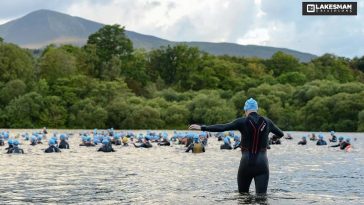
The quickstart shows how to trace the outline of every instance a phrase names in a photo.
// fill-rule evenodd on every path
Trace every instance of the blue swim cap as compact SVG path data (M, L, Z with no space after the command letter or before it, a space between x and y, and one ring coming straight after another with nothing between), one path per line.
M229 131L229 135L232 136L234 136L234 131Z
M330 131L330 134L333 135L336 133L334 131Z
M53 145L56 144L55 140L51 138L48 143L49 145Z
M13 144L13 140L11 139L9 139L8 142L9 145L12 145Z
M338 139L341 141L344 140L344 137L340 136Z
M235 135L234 138L235 141L239 140L239 136L237 135Z
M226 144L230 144L230 137L225 137L224 140L225 145Z
M61 134L60 137L61 140L65 140L66 138L67 137L63 134Z
M106 139L102 141L102 144L106 145L109 144L109 140L106 140Z
M346 137L346 142L350 142L351 139L348 137L347 139Z
M244 110L246 110L244 111L251 110L257 111L258 109L258 105L257 101L252 98L251 98L247 100L246 101L244 106Z
M145 136L145 138L148 142L150 139L150 137L149 136Z
M199 141L199 136L196 134L194 134L193 137L193 141L196 143L200 142Z
M14 140L13 143L15 145L19 145L19 141L18 140Z
M323 134L320 134L318 135L319 139L323 139L324 138Z

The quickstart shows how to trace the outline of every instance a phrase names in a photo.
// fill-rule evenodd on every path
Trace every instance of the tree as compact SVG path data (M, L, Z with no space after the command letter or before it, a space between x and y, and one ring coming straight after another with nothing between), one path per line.
M0 100L1 104L7 105L11 100L26 93L27 86L26 85L22 80L16 79L18 80L12 80L6 83L4 87L0 90Z
M266 61L266 65L268 69L273 70L273 72L274 76L278 76L282 74L283 73L295 71L298 69L300 64L299 63L298 59L290 55L284 53L280 51L277 51L272 57Z
M96 104L91 99L87 98L78 102L74 105L71 107L70 112L69 122L72 127L85 129L98 128L105 128L106 122L108 115L106 110L102 107Z
M61 98L57 96L48 96L44 98L44 107L39 117L40 117L40 123L44 126L54 128L64 128L66 123L67 117L67 111L64 106L66 106L65 105Z
M95 50L95 54L96 54L98 58L95 66L96 72L95 72L97 77L102 77L106 71L104 70L110 66L110 62L113 57L120 59L123 63L129 59L132 54L133 48L132 41L125 35L125 31L124 27L120 27L120 25L106 25L100 29L95 33L90 35L84 50L89 51L91 50L88 48L94 46Z

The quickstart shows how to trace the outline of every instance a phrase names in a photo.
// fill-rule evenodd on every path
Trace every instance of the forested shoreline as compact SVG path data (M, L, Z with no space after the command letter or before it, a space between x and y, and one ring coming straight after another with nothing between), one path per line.
M138 50L134 49L131 41L125 36L124 29L117 25L107 25L89 37L87 44L82 47L67 45L58 46L50 45L37 55L16 45L3 42L0 37L0 128L37 128L45 126L51 128L105 128L112 127L116 129L186 129L188 124L193 123L207 124L228 122L243 114L241 109L246 98L253 97L258 101L260 113L272 119L280 127L285 130L326 131L330 130L343 131L364 131L364 57L350 59L329 54L323 55L304 64L292 56L278 52L268 59L226 56L214 56L203 52L196 48L181 44L173 47L164 47L150 51Z

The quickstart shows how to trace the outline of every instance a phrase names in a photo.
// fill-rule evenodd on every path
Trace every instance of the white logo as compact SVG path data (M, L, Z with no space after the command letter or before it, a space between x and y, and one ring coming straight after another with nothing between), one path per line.
M313 4L307 4L307 12L310 13L314 13L315 11L315 5Z

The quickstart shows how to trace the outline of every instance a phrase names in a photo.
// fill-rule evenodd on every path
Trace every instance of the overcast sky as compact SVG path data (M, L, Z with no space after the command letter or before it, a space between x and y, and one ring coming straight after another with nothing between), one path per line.
M318 55L325 53L331 53L342 56L351 57L364 55L364 0L358 0L358 16L301 16L301 0L0 0L0 24L19 17L38 9L49 9L107 24L119 24L125 26L127 30L135 31L140 33L152 35L174 41L198 41L221 42L232 42L242 44L250 44L289 48Z

